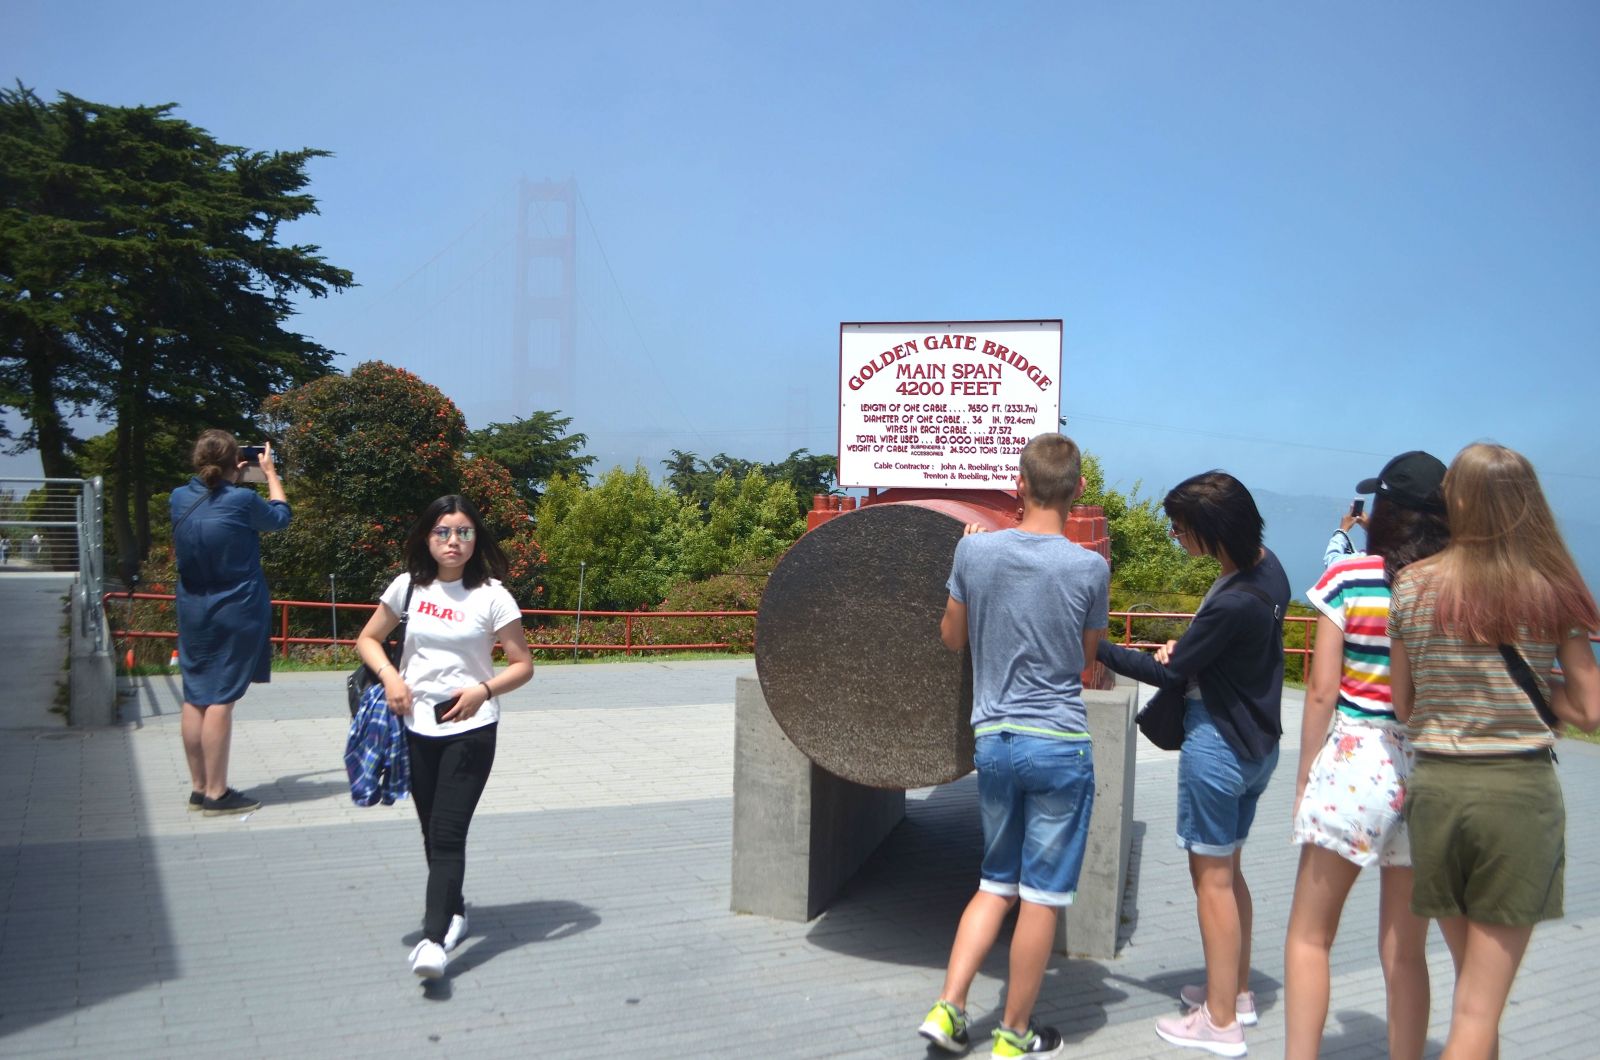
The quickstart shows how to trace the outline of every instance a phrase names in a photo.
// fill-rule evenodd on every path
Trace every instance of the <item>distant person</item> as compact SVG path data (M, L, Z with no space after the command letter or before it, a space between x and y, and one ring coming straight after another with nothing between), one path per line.
M8 560L11 546L9 537L0 537L0 565L4 565Z
M1500 1018L1536 922L1563 917L1566 814L1551 750L1559 736L1550 723L1569 723L1589 733L1600 727L1600 672L1587 636L1600 630L1600 611L1565 546L1533 469L1524 456L1499 445L1473 444L1459 452L1442 482L1452 537L1444 551L1402 570L1396 580L1388 617L1394 709L1408 723L1417 758L1405 806L1414 866L1413 913L1438 920L1455 964L1456 980L1445 1058L1497 1057Z
M1364 555L1363 551L1355 547L1350 531L1357 526L1367 530L1368 520L1366 514L1358 514L1351 510L1347 510L1340 520L1339 525L1330 538L1324 552L1323 561L1324 569L1341 560Z
M268 445L259 458L268 489L268 498L237 482L245 467L236 438L227 431L212 429L200 434L193 451L194 479L171 492L170 509L178 571L177 601L178 649L184 699L180 727L192 784L188 807L210 817L257 810L259 801L227 786L233 707L251 684L270 681L270 595L260 561L259 534L286 528L292 515Z
M388 707L406 723L412 793L423 837L428 870L423 936L408 956L412 973L424 979L439 979L468 928L463 891L466 841L473 814L487 783L495 756L500 711L497 697L522 686L533 677L533 665L516 602L498 580L506 576L507 560L473 504L465 496L447 495L433 501L412 526L405 543L406 572L393 579L357 640L359 657L381 678ZM383 640L398 626L402 614L409 614L399 669L384 655ZM498 638L509 664L500 674L494 671L493 648Z
M1079 448L1067 437L1053 433L1036 436L1021 452L1017 490L1024 510L1019 526L989 534L970 524L955 551L940 634L950 651L972 648L975 752L984 847L979 886L959 922L942 991L918 1033L949 1052L968 1048L967 994L1010 909L1021 902L1012 938L1006 1003L1000 1026L993 1031L992 1057L1057 1057L1064 1047L1057 1029L1035 1025L1032 1014L1056 935L1058 909L1072 904L1083 861L1094 794L1094 768L1080 676L1107 626L1109 569L1104 559L1062 535L1073 502L1084 489Z
M40 533L36 532L29 537L29 558L32 563L36 565L40 563L44 549L44 538Z
M1449 541L1442 487L1446 466L1428 453L1409 452L1390 461L1377 478L1360 482L1356 492L1376 494L1366 525L1368 552L1333 564L1306 595L1318 612L1314 658L1307 688L1294 802L1293 839L1302 848L1285 946L1286 1059L1314 1060L1320 1053L1330 998L1330 954L1346 900L1363 867L1376 864L1380 869L1379 956L1386 986L1388 1043L1390 1060L1416 1060L1424 1054L1431 998L1425 952L1428 921L1411 913L1412 878L1410 847L1402 813L1414 753L1403 722L1395 717L1390 684L1390 642L1386 631L1392 582L1402 567L1437 553Z
M1170 491L1162 501L1175 537L1190 556L1211 555L1222 567L1183 636L1150 655L1102 641L1097 658L1117 673L1157 686L1156 699L1178 697L1184 701L1184 733L1178 776L1177 843L1187 851L1205 959L1206 982L1179 990L1187 1015L1156 1020L1157 1035L1170 1043L1236 1058L1247 1053L1242 1025L1257 1023L1254 995L1249 986L1253 901L1241 867L1241 853L1262 795L1278 762L1283 675L1282 620L1290 596L1287 578L1276 556L1262 545L1263 520L1249 491L1233 475L1214 470L1189 478Z

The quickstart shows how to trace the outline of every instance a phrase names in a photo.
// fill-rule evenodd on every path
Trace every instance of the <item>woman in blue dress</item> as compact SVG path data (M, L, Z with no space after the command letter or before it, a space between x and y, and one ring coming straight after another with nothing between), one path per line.
M270 596L260 561L259 533L286 528L292 516L268 446L258 458L268 489L268 500L238 482L246 466L234 435L214 428L200 434L193 452L194 479L171 493L171 515L177 564L178 650L183 687L181 732L192 784L188 808L213 817L258 809L260 802L226 786L233 708L250 683L270 681Z

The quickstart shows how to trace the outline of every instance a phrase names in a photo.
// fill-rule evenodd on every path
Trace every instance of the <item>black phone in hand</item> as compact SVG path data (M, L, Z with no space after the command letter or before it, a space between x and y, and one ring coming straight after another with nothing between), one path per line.
M435 704L434 709L435 718L437 723L441 724L445 723L444 716L458 704L460 697L461 696L457 695L445 701Z

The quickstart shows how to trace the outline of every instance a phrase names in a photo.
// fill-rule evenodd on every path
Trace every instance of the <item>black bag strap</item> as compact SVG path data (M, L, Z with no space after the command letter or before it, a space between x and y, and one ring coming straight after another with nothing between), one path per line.
M395 631L391 633L393 647L392 652L385 650L392 663L398 670L409 620L409 604L414 588L414 582L409 578L399 623Z
M1516 647L1503 643L1497 646L1511 677L1531 701L1542 721L1553 730L1560 731L1561 726L1539 689L1533 671Z
M202 502L215 495L215 487L209 489L204 493L172 524L171 531L175 535L177 529L196 509Z

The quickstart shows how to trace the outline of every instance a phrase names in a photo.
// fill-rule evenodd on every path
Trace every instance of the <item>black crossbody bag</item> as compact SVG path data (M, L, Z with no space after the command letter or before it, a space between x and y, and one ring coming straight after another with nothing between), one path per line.
M399 623L383 643L385 654L391 664L398 670L409 620L409 605L414 585L409 579ZM346 681L349 710L352 717L357 713L362 696L374 685L381 683L379 678L363 661L348 676Z

